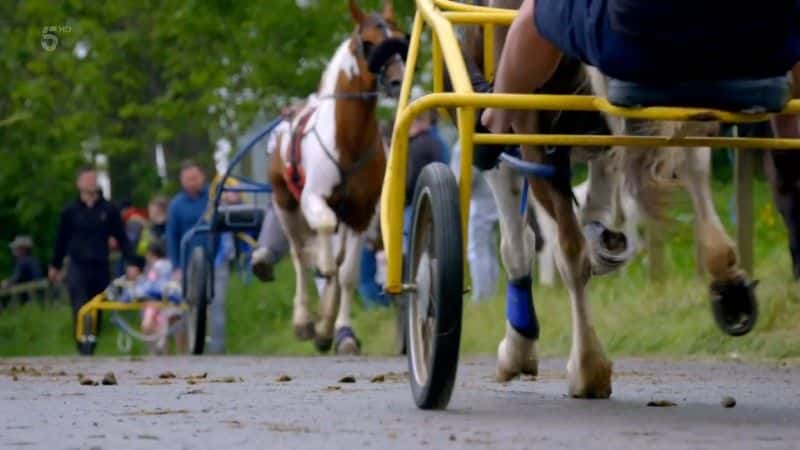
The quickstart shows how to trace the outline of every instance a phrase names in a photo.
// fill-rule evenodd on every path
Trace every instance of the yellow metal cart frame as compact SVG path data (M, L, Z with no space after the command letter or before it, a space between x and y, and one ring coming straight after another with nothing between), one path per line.
M742 114L707 108L658 107L624 108L613 106L606 99L592 96L530 94L530 95L474 93L453 25L478 25L484 29L484 75L491 81L495 65L494 56L493 26L510 25L516 16L516 11L475 6L448 0L415 0L417 8L413 24L380 207L383 241L387 257L386 292L397 298L399 331L406 330L398 343L407 351L412 394L418 407L425 409L441 409L447 406L453 389L459 351L465 252L471 191L474 144L553 146L724 147L742 149L800 149L800 139L715 137L565 135L561 134L487 134L474 132L476 109L491 107L505 109L554 111L594 111L628 119L683 121L717 121L727 123L750 123L770 120L771 114ZM405 193L410 124L420 114L433 108L454 108L457 112L457 125L461 148L459 184L446 169L436 164L426 167L430 175L428 181L418 181L417 193L421 198L414 201L407 270L408 283L404 284L403 242ZM433 92L409 104L409 99L419 61L423 30L427 27L431 31ZM792 100L782 114L800 114L800 101ZM447 69L453 92L444 92L444 73ZM447 233L460 224L460 233Z
M126 312L127 311L141 311L148 305L155 304L160 309L177 308L181 310L182 314L186 314L190 308L185 301L177 305L166 299L159 302L151 300L143 301L133 300L129 302L120 302L110 300L104 291L94 297L80 308L76 316L75 331L75 337L77 342L82 345L86 345L84 354L91 354L94 348L88 346L97 336L97 330L100 311Z
M592 96L531 94L486 94L473 91L453 25L481 25L484 29L484 70L489 79L494 71L493 25L510 25L517 11L475 6L448 0L416 0L417 9L412 28L405 75L400 96L381 202L381 224L387 259L386 292L392 294L402 294L402 256L403 211L408 153L409 129L415 117L427 110L444 107L457 109L457 123L461 148L459 192L460 196L462 235L466 236L472 180L473 149L475 144L500 144L554 146L644 146L653 147L676 146L705 146L747 149L800 149L800 139L715 137L622 136L485 134L474 132L475 109L488 107L514 109L565 111L597 111L624 118L679 121L712 120L729 123L750 123L768 120L772 114L742 114L702 108L654 107L631 109L615 107L603 98ZM422 32L426 25L432 32L433 92L409 104L410 94L418 64ZM800 100L791 100L783 113L800 114ZM444 93L444 78L445 62L454 92Z

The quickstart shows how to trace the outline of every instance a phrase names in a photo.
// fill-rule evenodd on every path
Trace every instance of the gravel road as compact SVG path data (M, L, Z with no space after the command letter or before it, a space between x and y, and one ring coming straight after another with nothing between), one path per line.
M460 367L456 389L449 410L442 412L419 411L413 404L407 382L404 358L331 358L200 357L196 358L142 358L104 359L48 358L0 359L0 448L103 448L219 449L238 448L281 449L567 449L795 449L800 448L800 365L784 363L747 364L735 362L624 360L615 361L614 393L611 400L574 400L565 397L564 360L544 360L538 380L523 379L504 384L493 382L493 360L485 358L465 358ZM106 372L113 372L118 385L82 385L78 380L81 373L85 383L101 380ZM724 397L734 397L736 407L724 408L721 403ZM673 406L647 406L651 402Z

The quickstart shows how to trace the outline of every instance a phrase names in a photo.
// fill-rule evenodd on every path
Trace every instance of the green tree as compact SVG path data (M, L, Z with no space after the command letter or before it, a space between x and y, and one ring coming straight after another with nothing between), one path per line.
M74 170L86 162L87 153L100 152L109 155L115 200L131 199L140 204L159 188L153 158L155 145L161 142L166 150L171 180L181 159L191 157L209 165L215 140L222 137L233 138L243 131L259 110L271 115L293 97L302 97L316 89L326 61L341 40L353 29L345 0L311 0L308 7L300 7L296 0L245 1L201 0L90 1L8 0L0 3L0 241L7 241L20 232L34 235L42 255L51 247L59 209L74 193ZM406 25L412 11L411 2L398 2L398 15ZM9 252L0 252L0 273L9 267ZM359 1L365 10L380 8L381 0Z

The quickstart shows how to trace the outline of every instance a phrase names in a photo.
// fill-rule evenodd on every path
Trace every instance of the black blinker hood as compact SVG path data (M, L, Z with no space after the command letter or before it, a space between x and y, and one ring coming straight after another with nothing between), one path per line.
M391 57L396 54L400 55L403 60L405 60L407 55L409 45L406 40L399 38L391 38L383 41L372 51L368 58L368 70L374 74L379 74Z

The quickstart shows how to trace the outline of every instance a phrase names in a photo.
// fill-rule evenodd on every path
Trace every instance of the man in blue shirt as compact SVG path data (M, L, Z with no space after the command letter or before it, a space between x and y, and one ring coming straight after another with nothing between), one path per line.
M757 4L742 0L524 0L509 31L498 67L494 90L498 93L531 93L543 86L553 74L563 56L579 60L595 67L608 76L624 81L658 83L675 83L689 81L747 79L778 77L793 71L795 95L799 93L800 68L795 68L800 56L800 0L778 0ZM516 116L515 111L490 109L482 115L482 122L493 134L509 131ZM797 120L794 116L777 116L774 120L778 135L785 137L800 136Z
M180 175L180 180L182 191L171 200L168 210L166 226L166 237L168 256L176 273L180 273L182 265L181 256L181 240L188 231L199 222L206 210L209 198L205 175L201 167L192 161L187 161L182 164ZM192 241L189 252L195 247L206 243L208 236L198 235Z

